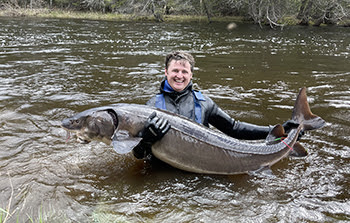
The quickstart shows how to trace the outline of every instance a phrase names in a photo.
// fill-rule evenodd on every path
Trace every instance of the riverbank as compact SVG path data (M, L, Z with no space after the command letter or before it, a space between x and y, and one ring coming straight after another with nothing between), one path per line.
M52 9L44 8L35 9L13 8L9 8L0 10L0 16L5 17L27 17L50 18L80 19L98 20L115 21L142 21L159 22L159 17L158 19L152 15L119 14L115 13L84 12L71 10ZM175 23L184 22L225 22L229 23L244 22L252 23L254 21L247 21L244 17L234 16L212 17L211 16L210 21L207 16L193 15L163 15L161 22L177 22ZM285 16L276 26L296 25L300 25L300 21L293 16ZM337 26L350 27L350 19L346 19L348 20L343 20L338 23ZM315 25L311 20L309 25ZM326 24L321 24L320 26L326 26Z
M152 21L157 22L156 18L152 15L145 15L123 14L109 13L87 12L83 12L67 10L51 9L44 9L46 8L38 9L24 9L21 8L17 9L10 9L0 10L0 16L15 17L28 17L51 18L56 18L79 19L101 20L114 21ZM163 17L163 22L208 22L208 18L205 16L183 15L167 15ZM211 17L209 21L216 22L235 22L244 21L243 17Z

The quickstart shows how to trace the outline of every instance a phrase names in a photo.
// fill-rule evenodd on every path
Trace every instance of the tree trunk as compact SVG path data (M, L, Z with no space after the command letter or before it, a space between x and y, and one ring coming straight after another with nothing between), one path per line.
M335 24L336 17L335 19L333 13L336 7L337 6L335 2L330 2L325 11L322 15L322 16L318 18L315 22L314 26L320 26L322 23L327 24Z
M210 22L211 24L211 18L210 13L208 7L206 3L206 0L201 0L200 2L202 6L202 7L204 10L207 16L209 24Z
M298 14L296 18L298 19L302 19L304 16L305 9L306 7L306 2L307 4L308 0L302 0L300 8Z
M298 19L302 19L301 20L299 24L302 25L309 25L309 21L310 13L313 3L313 0L303 0L299 12L297 16Z
M152 12L157 22L161 22L165 21L163 19L163 15L161 11L162 10L158 10L155 5L154 0L152 0Z

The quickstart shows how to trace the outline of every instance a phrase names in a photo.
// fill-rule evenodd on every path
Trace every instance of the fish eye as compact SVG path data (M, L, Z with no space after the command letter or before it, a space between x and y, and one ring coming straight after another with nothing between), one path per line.
M73 124L78 124L79 122L79 120L75 119L77 120L72 120L70 121L72 125Z

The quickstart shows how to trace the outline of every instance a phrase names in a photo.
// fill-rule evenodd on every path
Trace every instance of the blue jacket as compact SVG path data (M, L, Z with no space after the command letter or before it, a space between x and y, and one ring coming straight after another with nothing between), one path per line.
M230 116L217 106L215 102L207 96L200 93L192 89L192 81L183 91L179 92L173 91L164 79L161 84L160 90L160 94L153 97L146 104L158 108L161 106L156 106L160 100L164 100L165 109L171 112L181 115L198 122L208 127L212 125L222 132L232 137L239 139L246 139L250 140L257 139L265 139L269 133L270 127L268 126L260 126L238 121L230 117ZM199 103L201 115L198 114L198 104L195 103Z

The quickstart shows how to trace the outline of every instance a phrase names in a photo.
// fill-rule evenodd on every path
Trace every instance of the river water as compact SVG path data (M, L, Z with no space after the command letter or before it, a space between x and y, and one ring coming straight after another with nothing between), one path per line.
M116 22L82 20L11 18L1 17L0 25L0 216L8 222L40 222L140 222L350 222L350 89L350 29L337 27L288 27L281 30L262 29L257 26L240 24L235 29L226 30L227 23L183 23L179 24ZM290 118L296 95L302 86L308 87L308 98L312 111L327 121L325 128L309 132L302 138L301 142L308 150L309 156L301 158L289 157L272 166L271 170L249 175L220 176L193 174L160 165L137 160L131 155L117 155L110 146L101 143L79 144L73 140L65 141L65 132L60 126L61 120L85 109L119 102L144 104L157 91L164 72L163 58L169 51L184 50L194 54L196 61L194 80L197 88L211 97L219 106L236 119L262 125L281 123Z

